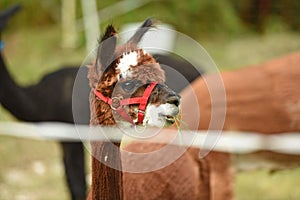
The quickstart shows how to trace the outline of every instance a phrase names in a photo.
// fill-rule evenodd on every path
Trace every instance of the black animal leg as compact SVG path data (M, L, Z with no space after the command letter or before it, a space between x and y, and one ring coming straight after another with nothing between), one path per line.
M86 199L86 187L85 174L84 157L83 144L80 142L61 142L63 152L63 159L66 177L67 183L69 187L71 194L71 199L74 200L82 200Z

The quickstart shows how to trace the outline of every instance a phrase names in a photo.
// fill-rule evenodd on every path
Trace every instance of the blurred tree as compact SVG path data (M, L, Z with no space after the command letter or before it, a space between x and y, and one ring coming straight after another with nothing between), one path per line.
M300 6L300 0L242 0L244 1L236 0L231 0L232 3L237 11L238 15L249 28L261 33L265 31L270 24L275 23L283 23L283 26L287 27L292 30L300 31L300 12L299 14Z
M251 1L242 1L244 2L239 4L241 4L239 12L240 14L241 19L246 23L252 28L259 32L263 32L265 24L266 18L270 16L271 10L271 4L272 4L271 0L253 0Z
M85 29L86 45L87 52L89 52L95 48L97 44L97 42L96 42L99 37L100 33L100 28L99 30L100 24L100 22L98 18L97 9L97 4L95 0L81 0L81 5L83 12L83 20Z
M300 31L300 1L298 0L280 0L281 4L281 7L284 8L281 12L281 15L286 23L289 24L290 28L293 30L295 30Z
M150 2L137 9L128 12L119 16L112 18L109 16L115 16L115 13L107 13L106 20L98 19L102 22L101 27L105 26L108 23L114 23L117 27L128 22L141 21L150 16L158 19L166 23L172 24L176 29L189 35L195 38L199 38L216 34L237 35L247 30L253 30L259 32L263 32L275 23L279 24L279 26L293 30L300 31L300 0L224 0L220 1L202 0L189 0L185 1L169 0L149 0ZM18 2L22 4L24 8L20 16L12 22L18 27L37 27L57 24L61 24L61 12L62 0L2 0L0 3L0 9ZM119 0L94 0L97 2L98 10L123 2ZM82 18L83 14L80 0L74 0L76 3L76 13L77 19ZM128 0L128 4L119 4L125 6L139 4L143 0Z
M61 18L62 30L62 47L65 48L75 48L77 45L77 40L76 21L76 7L75 0L62 0L61 12L62 20Z

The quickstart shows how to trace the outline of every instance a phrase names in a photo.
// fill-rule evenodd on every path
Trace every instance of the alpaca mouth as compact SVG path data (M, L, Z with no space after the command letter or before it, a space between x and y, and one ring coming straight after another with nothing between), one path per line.
M159 113L159 117L164 120L167 126L174 124L179 113L179 107L172 105L167 109L167 113L166 111Z
M160 117L164 118L165 120L168 124L172 124L175 123L175 117L177 116L168 115L160 114Z
M151 104L147 106L147 108L145 114L144 124L146 124L150 126L159 127L167 127L175 123L176 123L176 118L178 115L180 110L179 107L172 104L167 104L169 103L165 104L162 104L158 106L156 105Z

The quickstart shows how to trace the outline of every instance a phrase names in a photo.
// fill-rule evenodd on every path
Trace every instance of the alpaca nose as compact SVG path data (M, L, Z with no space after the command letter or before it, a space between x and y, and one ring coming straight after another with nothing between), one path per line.
M167 97L166 101L167 103L176 105L178 107L180 104L181 97L178 95L171 95Z

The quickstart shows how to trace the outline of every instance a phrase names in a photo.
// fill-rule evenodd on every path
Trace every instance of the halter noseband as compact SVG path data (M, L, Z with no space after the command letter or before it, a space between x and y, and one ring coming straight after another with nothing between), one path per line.
M142 124L144 119L145 113L146 108L148 100L154 88L158 83L156 82L151 82L147 87L144 92L142 97L136 97L124 99L122 99L115 97L112 98L106 97L100 92L95 89L94 90L94 94L101 100L106 103L110 105L112 109L116 111L124 119L132 124ZM131 105L134 104L139 104L138 113L138 121L135 123L123 107L123 106L127 105Z

